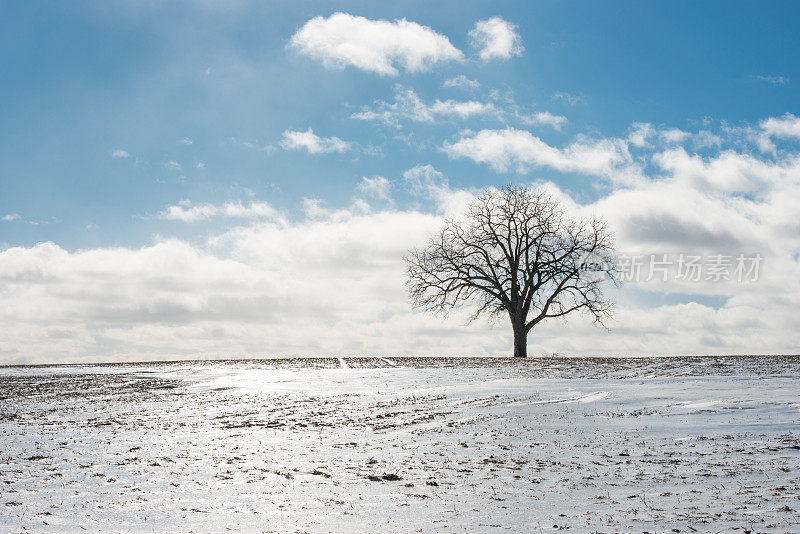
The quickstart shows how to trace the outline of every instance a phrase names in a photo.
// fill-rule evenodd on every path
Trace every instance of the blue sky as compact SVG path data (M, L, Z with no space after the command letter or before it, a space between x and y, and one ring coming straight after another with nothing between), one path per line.
M619 319L606 331L581 322L555 323L536 331L530 351L587 354L797 352L800 327L789 318L800 303L800 237L795 208L800 199L800 130L798 5L791 2L268 2L199 0L182 2L21 2L5 4L0 24L0 312L0 363L160 358L316 354L504 354L510 345L506 324L465 324L465 315L436 319L412 311L404 292L402 256L485 187L514 183L546 187L577 215L598 214L607 219L627 254L762 254L766 266L757 284L637 280L618 291Z
M499 173L448 157L435 147L462 129L502 125L492 119L406 125L404 129L434 146L420 151L394 139L392 129L348 118L355 110L376 100L391 100L396 84L413 89L423 98L475 99L489 90L510 91L519 107L566 116L570 122L560 133L543 127L536 133L548 143L561 144L578 133L622 136L635 121L693 130L704 117L731 123L751 122L797 109L798 49L796 3L670 2L659 3L535 2L436 2L250 3L249 2L174 2L160 8L155 2L89 3L23 2L6 5L0 33L0 114L0 213L15 213L38 224L5 224L0 230L0 242L21 246L52 239L69 248L143 243L155 232L184 233L191 230L146 217L184 198L199 201L247 199L247 190L279 207L295 211L304 197L322 198L332 205L346 204L361 176L399 177L405 169L419 163L431 163L459 186L499 185L520 179L516 173ZM375 19L408 18L444 35L468 56L464 63L445 63L426 72L384 76L350 67L334 71L285 47L294 32L313 16L327 16L340 11ZM517 25L526 52L510 60L485 63L474 60L467 36L476 20L499 16ZM298 152L252 150L241 144L276 145L285 129L307 130L377 148L376 154L338 154L314 157ZM541 170L538 174L581 194L594 195L586 180ZM460 73L482 84L475 92L442 88L443 81ZM553 94L572 94L580 100L572 104ZM132 157L114 160L111 153L123 149ZM758 77L791 80L786 84L767 81ZM182 166L180 171L168 167L172 160Z

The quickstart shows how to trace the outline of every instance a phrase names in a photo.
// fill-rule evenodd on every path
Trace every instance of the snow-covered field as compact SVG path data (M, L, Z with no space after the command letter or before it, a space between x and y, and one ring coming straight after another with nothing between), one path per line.
M709 531L800 532L800 357L600 359L391 359L367 358L202 362L105 366L0 368L0 531L264 531L268 532L475 531Z

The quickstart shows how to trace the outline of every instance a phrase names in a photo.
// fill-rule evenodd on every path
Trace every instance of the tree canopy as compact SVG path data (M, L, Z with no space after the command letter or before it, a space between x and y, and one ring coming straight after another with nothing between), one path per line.
M408 286L414 307L442 313L469 301L477 305L473 318L485 314L500 315L508 313L514 332L514 356L527 356L527 334L535 325L548 318L562 317L574 311L586 311L599 323L611 315L613 305L602 293L608 282L616 283L613 237L601 219L576 220L567 216L559 202L543 190L511 186L501 190L489 189L477 198L460 218L446 220L442 228L424 248L413 250L407 258Z

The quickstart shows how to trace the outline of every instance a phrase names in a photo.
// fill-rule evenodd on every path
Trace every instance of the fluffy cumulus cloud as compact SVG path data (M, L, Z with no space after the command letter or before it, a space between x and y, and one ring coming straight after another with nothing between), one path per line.
M628 140L632 146L643 147L650 146L649 139L656 134L655 128L649 123L640 123L636 122L631 125L630 132L628 136Z
M200 240L161 238L144 246L69 250L54 243L0 249L0 363L301 355L509 354L511 345L509 329L504 321L467 323L469 310L457 311L447 318L412 312L405 293L403 256L410 248L422 245L446 217L458 217L476 192L454 186L440 170L422 162L392 180L378 176L364 178L357 187L361 196L345 209L328 209L320 201L306 200L305 215L285 219L265 203L198 204L186 201L164 209L162 217L188 221L217 217L228 223ZM581 202L552 182L541 182L575 217L601 216L607 221L622 256L670 258L666 282L649 261L642 265L640 275L612 292L619 304L607 330L595 328L582 314L538 325L530 340L530 353L633 355L646 354L795 353L800 342L800 225L795 214L800 198L800 154L789 149L765 156L757 151L727 147L697 153L689 146L656 146L657 135L648 137L651 149L642 148L644 162L641 180L598 190L597 199ZM460 145L479 162L505 169L548 167L602 175L630 162L620 139L578 139L563 148L551 147L528 133L510 129L464 134L462 140L482 140L475 145ZM724 256L732 269L741 254L763 258L757 280L738 280L730 269L723 277L710 277L709 260ZM699 279L678 277L677 257L699 255L707 268ZM394 187L406 189L415 199L403 208L386 201L371 207L365 199L383 200Z
M443 149L451 158L468 158L478 163L486 164L498 172L510 172L527 173L536 168L549 168L559 171L601 176L620 183L630 183L640 178L640 169L631 156L626 142L619 139L596 139L580 138L567 146L562 148L552 146L527 131L508 127L502 130L482 130L476 133L468 132L461 134L458 140L444 144Z
M438 99L429 104L423 101L413 89L397 86L395 90L395 97L394 102L377 101L373 106L366 106L359 112L352 114L350 118L381 122L388 125L398 126L402 120L432 123L438 118L452 117L462 119L479 116L498 116L502 113L492 102L466 101L457 101L450 99L443 101Z
M486 62L495 59L506 60L522 54L524 50L520 37L516 30L516 26L498 17L493 17L487 20L478 21L469 33L471 44L476 49L481 60Z
M760 123L760 127L766 135L782 138L795 138L800 139L800 118L788 113L779 118L772 117L765 120Z
M391 183L387 178L380 176L376 176L374 177L362 177L362 179L358 186L358 191L363 194L376 199L388 200L389 198L391 187Z
M690 135L689 133L677 128L671 128L663 130L659 134L663 141L668 144L676 144L684 142Z
M713 190L734 193L738 192L753 193L766 190L775 184L797 179L799 157L794 156L778 162L770 162L759 159L754 156L729 150L724 151L712 158L704 158L696 154L688 154L684 148L674 148L655 154L652 159L658 166L667 171L679 181L687 184L698 190Z
M285 150L305 150L310 154L339 153L343 153L348 151L352 144L337 137L321 137L317 135L310 129L302 131L287 130L283 132L283 137L279 144Z
M427 70L435 65L451 61L462 61L463 53L453 46L447 37L426 26L404 19L393 21L369 19L340 12L327 17L316 17L308 21L291 37L289 46L302 54L321 61L327 68L342 68L350 66L384 75L397 76L399 67L411 73Z
M545 112L537 112L529 116L523 117L524 122L531 124L536 124L549 126L560 131L563 126L567 124L568 121L566 117L552 114L552 113L544 111Z

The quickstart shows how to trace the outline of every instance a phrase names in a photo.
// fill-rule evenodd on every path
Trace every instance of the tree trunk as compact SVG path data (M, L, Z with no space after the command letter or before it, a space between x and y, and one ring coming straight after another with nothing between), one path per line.
M514 357L520 357L522 358L527 357L527 332L524 321L520 321L512 318L512 323L514 338Z

